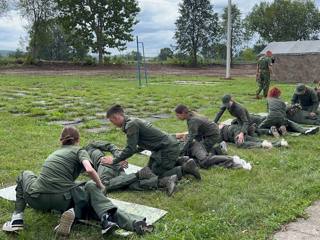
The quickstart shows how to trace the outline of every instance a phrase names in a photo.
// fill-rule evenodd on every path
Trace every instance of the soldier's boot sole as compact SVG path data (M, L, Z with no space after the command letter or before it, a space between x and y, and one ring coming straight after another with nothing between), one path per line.
M70 234L71 228L74 222L75 218L75 214L73 209L68 209L70 210L65 211L62 215L60 219L60 223L54 229L55 233L62 236L67 236Z

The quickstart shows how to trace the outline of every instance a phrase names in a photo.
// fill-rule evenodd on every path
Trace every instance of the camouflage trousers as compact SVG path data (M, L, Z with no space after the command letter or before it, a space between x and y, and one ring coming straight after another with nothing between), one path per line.
M256 95L259 96L262 90L263 92L263 96L266 97L268 93L270 84L270 73L268 72L261 72L259 78L257 79L258 87L257 92L256 90Z
M222 155L215 155L207 151L205 146L203 143L196 141L195 140L190 148L190 157L194 158L194 159L201 168L205 168L206 169L212 167L222 167L231 168L235 166L233 161L233 157L232 156Z

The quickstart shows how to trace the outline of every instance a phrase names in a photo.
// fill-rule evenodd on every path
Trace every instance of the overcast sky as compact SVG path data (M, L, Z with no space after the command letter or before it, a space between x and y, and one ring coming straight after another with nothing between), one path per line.
M134 35L139 35L140 40L144 42L147 57L148 56L154 56L158 54L160 49L164 47L169 47L174 44L173 38L175 27L174 23L178 16L178 4L183 0L138 0L141 10L141 11L138 17L139 23L135 26ZM21 39L26 39L27 35L25 29L26 21L19 16L16 12L12 11L8 17L0 18L0 50L15 50L20 47ZM233 0L232 2L238 5L243 15L244 16L249 13L252 7L257 3L261 2L263 0ZM222 10L227 4L228 0L215 0L211 1L214 6L214 10L220 14L221 14ZM135 47L135 43L128 43L128 49L125 51L132 51ZM320 0L316 0L317 5L320 6ZM117 51L113 51L113 53L118 53Z

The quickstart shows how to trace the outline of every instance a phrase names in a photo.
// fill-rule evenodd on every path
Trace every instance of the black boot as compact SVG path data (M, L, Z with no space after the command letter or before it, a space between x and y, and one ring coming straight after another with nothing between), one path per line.
M156 176L149 167L145 167L143 168L139 171L137 173L137 175L136 173L138 179L141 180L145 179L149 179L153 177L157 177Z
M159 180L159 184L158 182L159 187L165 188L167 192L167 195L170 196L173 194L176 188L176 185L178 181L178 179L177 175L173 175L169 177L164 177L160 179Z
M184 175L187 174L193 175L196 179L201 180L201 176L198 168L194 160L193 159L189 159L187 162L182 165L182 168Z
M145 220L141 220L143 221L134 221L133 226L134 231L139 235L142 235L146 233L146 232L151 233L154 229L153 225L148 225Z
M106 213L101 217L102 235L106 234L110 234L114 232L115 230L119 229L119 226L115 223L111 221L110 220L110 215Z

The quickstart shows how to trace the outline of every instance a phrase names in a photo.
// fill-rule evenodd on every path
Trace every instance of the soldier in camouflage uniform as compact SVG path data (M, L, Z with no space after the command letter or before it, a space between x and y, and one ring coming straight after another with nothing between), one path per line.
M176 175L165 177L159 179L156 175L152 173L149 167L145 167L136 173L126 174L124 170L125 166L120 164L108 165L102 165L101 161L105 156L105 152L109 152L115 157L119 156L121 152L115 145L104 141L94 141L87 145L85 148L89 154L92 161L92 165L97 172L102 182L105 186L107 192L109 192L121 189L127 189L139 191L154 190L159 188L165 188L169 197L173 194L178 179Z
M178 159L180 151L178 141L173 137L152 126L152 124L141 119L129 117L124 114L124 111L120 105L113 105L107 112L107 118L116 126L122 129L127 137L127 146L122 150L118 156L103 159L102 164L114 165L126 160L134 154L144 150L148 150L152 152L149 161L148 166L154 174L161 178L163 177L175 175L180 179L184 175L189 174L193 175L196 179L202 179L198 168L194 160L190 159L181 166L178 166Z
M267 51L265 55L259 58L257 66L256 78L258 85L258 89L256 93L256 98L259 99L260 99L260 94L262 90L263 92L263 96L266 97L269 90L270 82L270 75L272 72L272 53L271 51Z
M208 119L196 113L191 111L184 105L178 105L175 110L176 115L178 119L187 121L188 129L188 134L176 134L177 138L182 140L181 143L181 155L185 156L189 156L195 159L200 167L204 168L208 168L214 166L221 166L229 168L237 168L242 167L246 169L251 169L251 165L243 161L244 165L239 162L240 158L236 156L231 157L226 155L226 144L221 142L220 132L217 124L213 122L209 122ZM182 158L183 161L185 158Z

